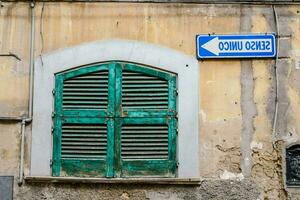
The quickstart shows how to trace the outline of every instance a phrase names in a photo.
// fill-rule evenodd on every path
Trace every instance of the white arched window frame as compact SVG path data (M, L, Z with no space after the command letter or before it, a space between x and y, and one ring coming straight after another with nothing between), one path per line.
M37 59L35 63L34 78L34 91L33 114L32 135L31 158L30 176L51 176L52 138L51 132L52 124L53 100L52 91L54 87L54 74L77 67L94 63L113 61L124 61L137 63L176 73L178 77L178 126L177 157L179 163L178 170L178 178L192 178L199 177L199 121L198 117L199 105L199 70L198 61L194 58L174 50L141 42L121 40L110 40L84 44L54 52Z

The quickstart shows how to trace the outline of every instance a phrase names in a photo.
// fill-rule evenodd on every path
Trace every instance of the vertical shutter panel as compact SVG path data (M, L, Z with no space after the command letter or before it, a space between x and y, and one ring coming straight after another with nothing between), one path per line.
M56 95L61 97L61 102L56 102L58 105L56 111L57 112L55 120L61 120L61 124L60 127L56 127L55 136L53 137L59 137L60 144L59 155L55 157L59 157L59 172L53 173L61 176L104 177L107 166L106 162L107 154L107 124L105 120L105 113L108 103L108 71L107 66L92 66L68 72L57 76L57 79L63 78L61 93ZM103 111L99 114L99 110Z
M126 177L133 176L138 177L142 176L161 177L175 177L175 158L171 157L170 150L175 151L176 147L170 147L170 145L176 145L171 142L173 135L171 130L175 128L171 122L171 118L175 118L176 113L170 102L175 100L170 93L174 94L175 88L170 84L170 80L173 80L175 75L155 70L147 67L132 65L124 65L122 73L122 90L121 88L123 118L120 130L121 138L121 176Z

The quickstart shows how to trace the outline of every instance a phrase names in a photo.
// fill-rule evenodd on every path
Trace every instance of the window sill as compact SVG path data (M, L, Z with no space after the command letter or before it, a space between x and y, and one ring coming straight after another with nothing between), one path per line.
M25 182L40 182L61 183L94 183L115 184L126 184L130 183L135 184L160 184L179 185L200 185L201 183L201 179L199 178L110 178L112 179L106 178L91 178L69 177L61 177L41 176L29 176L25 177Z

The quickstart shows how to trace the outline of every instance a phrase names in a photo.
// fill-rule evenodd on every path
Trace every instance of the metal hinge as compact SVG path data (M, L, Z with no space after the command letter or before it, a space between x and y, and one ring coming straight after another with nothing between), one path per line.
M55 112L52 112L51 117L54 118L56 114Z
M55 128L53 126L51 129L51 134L53 134L55 130Z
M176 96L178 96L178 89L174 89L176 90L174 91Z
M179 166L179 162L177 160L176 165L177 169Z
M54 88L52 91L53 96L54 95L55 95L56 90Z
M53 161L54 160L50 159L50 167L54 166L53 165Z

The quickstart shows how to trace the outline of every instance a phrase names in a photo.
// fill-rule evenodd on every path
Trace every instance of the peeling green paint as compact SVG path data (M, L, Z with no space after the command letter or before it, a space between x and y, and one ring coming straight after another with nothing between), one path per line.
M175 177L176 171L176 131L177 127L176 108L176 75L142 66L118 62L112 62L107 64L87 66L71 71L62 73L55 76L56 83L54 124L55 128L53 139L54 148L53 151L53 162L52 171L53 176L71 176L114 177L142 176L161 177ZM122 127L128 125L154 125L154 129L159 124L167 126L167 152L168 156L164 159L128 159L124 160L122 157ZM75 124L87 126L92 125L105 125L106 129L106 155L105 159L98 157L91 159L88 154L81 155L84 159L73 159L61 158L61 148L67 148L62 146L62 131L63 124ZM72 82L72 78L90 76L92 80L79 80L82 91L91 91L96 92L100 89L93 89L95 79L91 74L96 72L107 71L108 84L105 80L98 82L105 86L107 83L107 95L108 101L105 109L100 108L90 109L77 108L76 105L70 109L63 107L64 81ZM124 70L135 73L133 76L139 78L134 81L126 81L130 84L126 86L131 94L139 94L139 88L143 88L144 92L144 96L140 97L126 97L132 104L127 103L128 107L125 108L122 101L123 77ZM164 147L149 146L150 150L159 155L159 149L164 149ZM156 97L157 101L151 100L155 98L156 92L160 92L167 95L165 100L163 97ZM77 93L76 84L70 84L68 86ZM142 102L142 106L135 106L135 98ZM91 99L89 95L88 98L79 98L84 100L79 102L87 105L86 99ZM94 153L93 149L100 148L97 146L92 146L89 152ZM83 134L74 133L67 136L76 135L82 137ZM162 89L158 90L160 86L166 86L167 90ZM90 134L88 136L95 137L100 133ZM96 96L91 104L98 101ZM159 133L159 131L148 130L148 132L155 132ZM147 99L148 102L143 103L143 98ZM167 105L167 109L161 108L165 104ZM75 145L68 148L80 148ZM78 97L71 98L67 99L78 99ZM93 143L88 143L85 145L90 145ZM153 84L150 83L153 78ZM100 91L106 91L105 88ZM155 145L163 144L162 142Z

